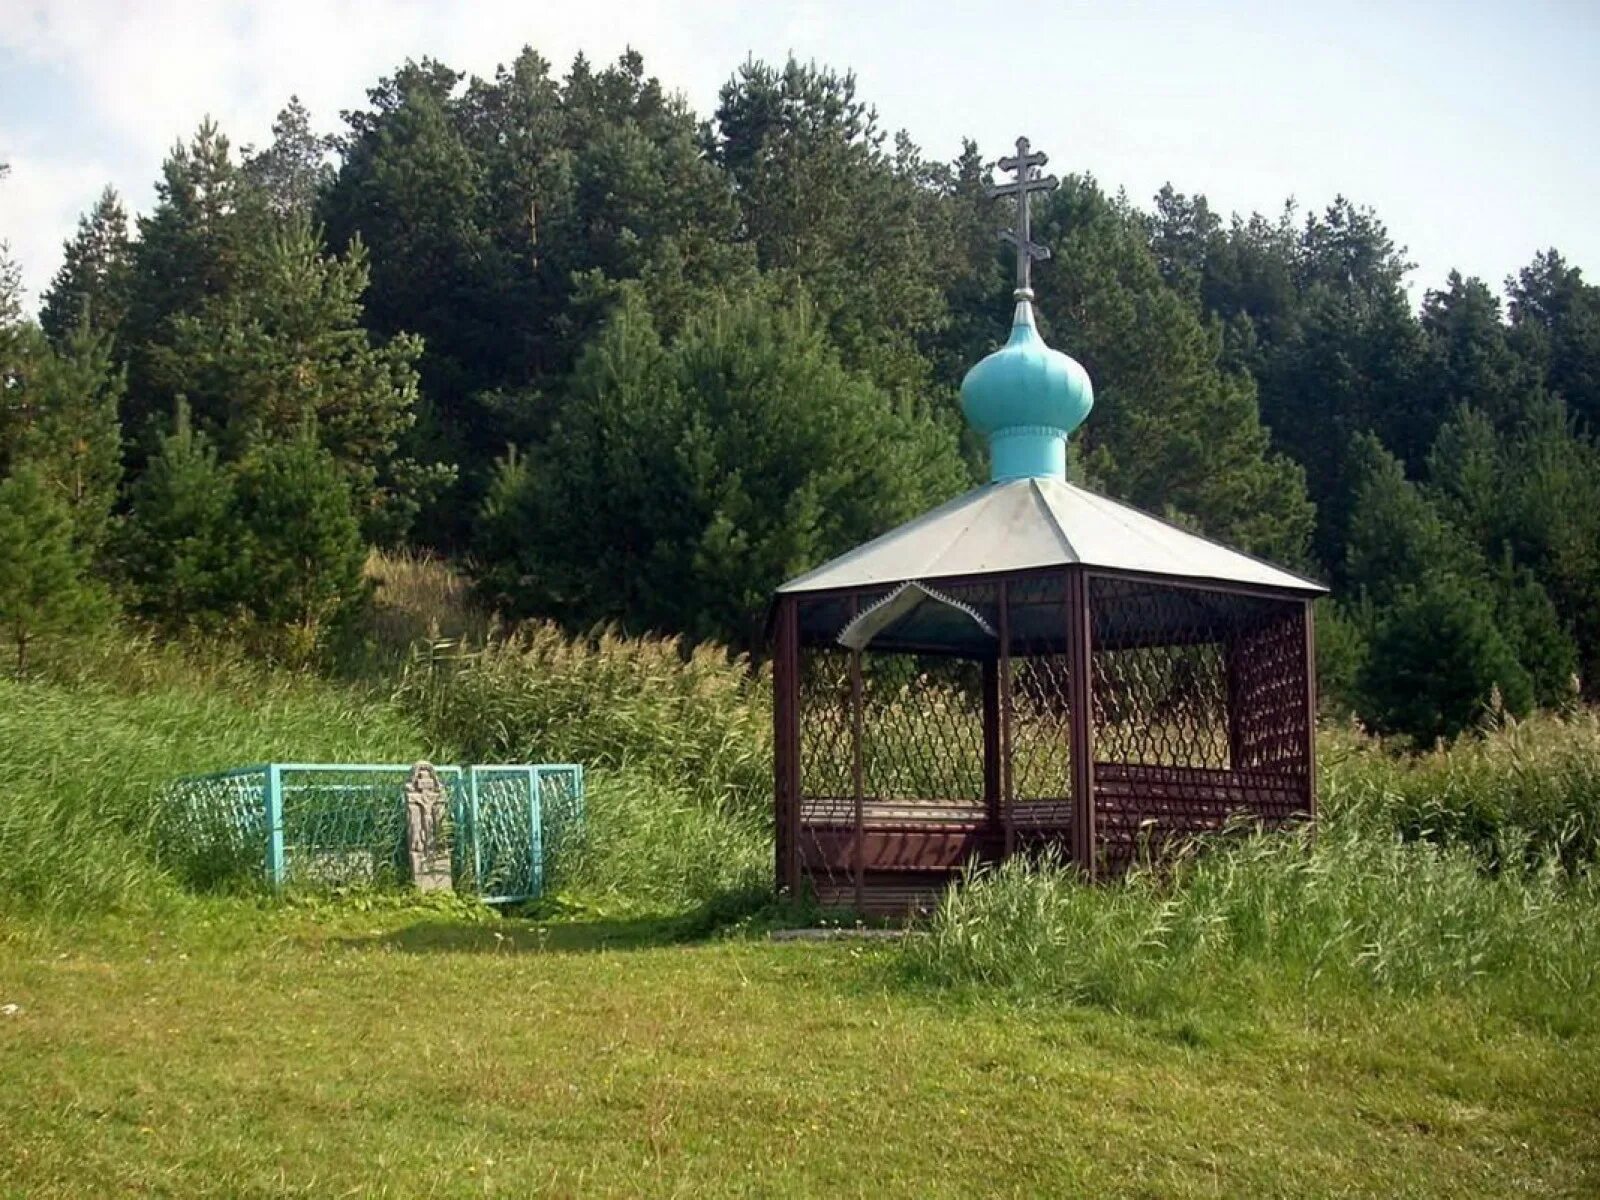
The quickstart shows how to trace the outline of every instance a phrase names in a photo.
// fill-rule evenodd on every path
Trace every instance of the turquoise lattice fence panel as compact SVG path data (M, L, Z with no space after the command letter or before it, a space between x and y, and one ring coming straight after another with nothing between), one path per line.
M167 857L187 879L203 887L269 867L270 824L266 800L270 768L262 765L186 778L169 785L164 796L165 821L159 833Z
M582 766L575 764L545 764L534 767L543 823L542 838L547 874L559 875L581 844L586 832L584 775Z
M413 765L272 763L178 780L166 789L163 842L169 857L191 881L204 885L248 875L262 876L275 886L317 887L404 882L407 873L405 787ZM455 889L499 902L538 898L556 868L551 849L571 848L581 834L584 803L582 768L566 764L496 764L435 767L447 801L445 837L449 840Z
M409 765L379 764L271 764L266 798L273 836L268 859L269 876L278 883L317 886L394 883L405 880L407 833L404 788L413 768ZM462 769L453 765L435 768L453 809L460 792Z
M544 861L539 790L535 766L511 764L471 765L467 770L465 787L466 807L460 826L468 835L461 841L471 849L471 889L493 902L538 898L543 892Z

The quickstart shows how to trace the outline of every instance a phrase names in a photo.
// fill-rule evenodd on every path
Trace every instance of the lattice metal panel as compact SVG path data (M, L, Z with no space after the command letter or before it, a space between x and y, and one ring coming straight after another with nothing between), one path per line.
M865 794L880 802L981 805L984 797L984 771L981 666L975 662L910 655L871 656L864 665L863 742Z
M854 813L852 691L849 652L820 647L801 649L799 663L799 835L797 852L802 872L816 897L832 902L851 881Z
M1208 589L1164 586L1126 579L1090 577L1097 851L1103 865L1117 870L1143 853L1158 854L1168 840L1217 829L1240 814L1274 825L1309 812L1308 701L1303 603Z
M1234 725L1232 744L1233 765L1236 770L1263 769L1308 774L1310 767L1306 752L1309 744L1308 666L1304 610L1302 605L1286 605L1281 612L1267 614L1239 632L1231 643L1229 657Z
M397 882L405 878L407 825L403 790L411 769L403 766L363 768L319 764L281 767L284 881L301 885L337 885ZM448 792L459 785L459 773L443 767L438 772Z
M494 900L517 900L537 897L543 890L542 825L535 771L531 766L469 766L463 786L457 793L452 857L456 881L468 889Z
M1228 632L1227 616L1213 603L1197 602L1190 591L1120 579L1092 578L1090 584L1094 740L1096 761L1226 769L1229 757L1228 693L1222 646Z
M543 874L545 887L559 885L572 858L582 845L587 835L586 802L583 767L575 764L541 765L534 768L542 823Z
M963 862L975 845L985 813L983 665L951 655L867 651L861 655L858 694L849 651L834 647L832 639L873 597L829 598L826 609L803 608L799 625L808 638L799 650L797 672L798 812L793 831L802 887L824 904L894 905L903 908L909 897L931 898L949 862ZM980 621L993 621L992 587L950 590L946 593L977 610ZM888 638L915 641L936 623L915 623ZM984 626L969 616L956 620L966 638L984 637ZM860 769L860 808L856 802L856 770Z
M585 803L582 768L576 765L499 764L470 766L458 795L453 858L458 890L470 890L496 903L537 899L559 882L564 864L581 844L585 828Z
M1040 827L1069 823L1071 790L1070 701L1071 662L1066 652L1067 611L1064 573L1056 572L1011 580L1006 588L1010 642L1010 709L1011 793L1017 825Z
M198 887L252 877L301 888L405 881L407 871L404 787L412 772L411 765L271 764L179 780L164 789L161 841L165 858ZM498 900L533 898L583 833L584 791L582 767L566 764L473 767L477 806L458 766L436 767L447 800L443 836L450 849L456 889Z
M799 702L799 763L800 793L802 797L846 797L853 792L850 654L840 649L808 648L800 651Z
M193 886L208 887L227 879L254 874L264 868L268 841L266 802L267 767L259 766L178 780L164 788L161 800L167 818L162 824L160 840L166 857Z

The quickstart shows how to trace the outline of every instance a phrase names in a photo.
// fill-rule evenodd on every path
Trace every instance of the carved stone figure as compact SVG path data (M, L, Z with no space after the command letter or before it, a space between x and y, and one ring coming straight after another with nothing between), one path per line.
M408 859L413 884L421 891L449 890L453 886L450 847L445 836L446 794L435 768L427 762L418 762L413 768L405 787Z

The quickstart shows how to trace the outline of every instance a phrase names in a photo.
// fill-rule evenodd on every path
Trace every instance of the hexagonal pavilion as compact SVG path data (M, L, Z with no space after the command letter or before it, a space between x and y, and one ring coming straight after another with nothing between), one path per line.
M1027 238L1027 195L1054 183L1038 176L1043 160L1021 141L1017 158L1001 161L1020 178L995 190L1018 198L1018 283L1011 339L970 371L962 387L963 412L991 441L992 481L779 587L774 603L776 877L780 889L863 911L899 911L927 904L972 861L989 862L1032 848L1056 846L1090 877L1119 870L1172 838L1215 829L1240 813L1271 827L1315 815L1313 600L1326 589L1314 582L1066 481L1066 439L1094 404L1089 378L1077 362L1045 345L1034 324L1028 262L1045 254Z

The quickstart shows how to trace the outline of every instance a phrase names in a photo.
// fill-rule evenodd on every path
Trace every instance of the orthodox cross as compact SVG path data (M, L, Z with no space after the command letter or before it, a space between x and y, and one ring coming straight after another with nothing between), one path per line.
M1031 262L1048 260L1051 256L1049 248L1030 241L1030 198L1032 193L1051 191L1059 185L1055 176L1040 176L1040 169L1049 161L1043 152L1031 152L1028 138L1022 137L1016 141L1017 154L1013 157L1000 158L997 165L1002 171L1015 172L1017 177L1014 181L988 187L987 194L990 199L1011 195L1017 198L1016 229L1001 231L1001 239L1017 250L1017 274L1016 291L1019 298L1031 298L1030 273Z

